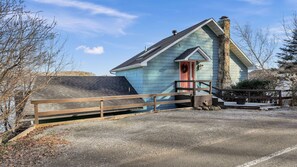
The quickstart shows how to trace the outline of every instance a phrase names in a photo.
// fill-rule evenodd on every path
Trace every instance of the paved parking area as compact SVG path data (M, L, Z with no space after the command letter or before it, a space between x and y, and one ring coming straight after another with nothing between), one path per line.
M62 154L58 157L54 159L48 159L42 166L157 166L213 166L224 167L237 166L241 167L246 166L258 166L262 167L281 166L297 166L297 110L289 109L281 109L270 111L240 110L231 109L233 110L211 111L202 111L182 110L170 111L131 117L118 120L110 120L87 122L58 126L50 128L44 131L44 134L62 134L61 138L68 140L71 144L62 150Z

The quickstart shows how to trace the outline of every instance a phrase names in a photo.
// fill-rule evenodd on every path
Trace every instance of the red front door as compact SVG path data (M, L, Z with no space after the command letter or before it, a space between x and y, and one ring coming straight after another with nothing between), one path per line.
M195 80L195 64L197 63L193 62L180 62L180 80ZM192 87L192 83L190 82L181 82L181 85L179 86L186 88L190 88Z

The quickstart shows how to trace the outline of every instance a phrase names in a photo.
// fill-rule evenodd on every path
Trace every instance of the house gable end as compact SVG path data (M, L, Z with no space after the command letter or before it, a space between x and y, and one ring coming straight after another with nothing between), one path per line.
M128 69L133 68L147 66L147 63L155 57L160 55L160 54L181 41L182 40L190 35L202 27L206 25L218 36L224 34L224 32L222 29L215 20L211 18L203 21L174 35L168 37L160 41L147 49L147 51L143 51L125 62L111 70L111 72L114 72ZM235 54L247 67L251 67L253 64L248 58L231 39L231 48ZM147 52L149 53L144 53Z

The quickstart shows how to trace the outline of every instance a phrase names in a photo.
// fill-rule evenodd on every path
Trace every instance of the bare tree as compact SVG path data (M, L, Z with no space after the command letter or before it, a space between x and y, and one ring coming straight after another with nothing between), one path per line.
M41 17L40 17L38 13L25 10L23 2L19 0L5 0L0 2L0 97L0 120L4 125L6 131L12 128L10 118L14 118L13 124L14 123L16 127L23 115L23 109L28 98L32 93L41 89L46 85L50 78L63 68L67 64L64 56L61 52L62 44L60 44L58 34L53 30L57 22L49 22ZM42 85L34 86L34 81L38 75L48 76L48 80Z
M258 29L256 30L252 28L250 24L246 24L242 26L237 23L235 26L235 35L237 35L239 39L239 44L243 49L248 56L255 64L258 68L263 69L267 69L271 64L274 60L273 59L274 53L277 47L277 37L273 34L271 34L268 28L264 29Z
M297 25L297 12L295 12L293 13L291 18L287 19L284 16L282 20L282 25L285 37L285 39L289 39L293 36L292 35L293 32L295 28L296 30Z

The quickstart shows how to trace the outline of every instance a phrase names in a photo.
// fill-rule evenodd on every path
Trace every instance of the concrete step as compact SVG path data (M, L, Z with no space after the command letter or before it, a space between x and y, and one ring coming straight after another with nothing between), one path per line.
M213 95L212 101L214 106L218 106L223 107L224 105L224 100L222 100L222 99L217 97Z

